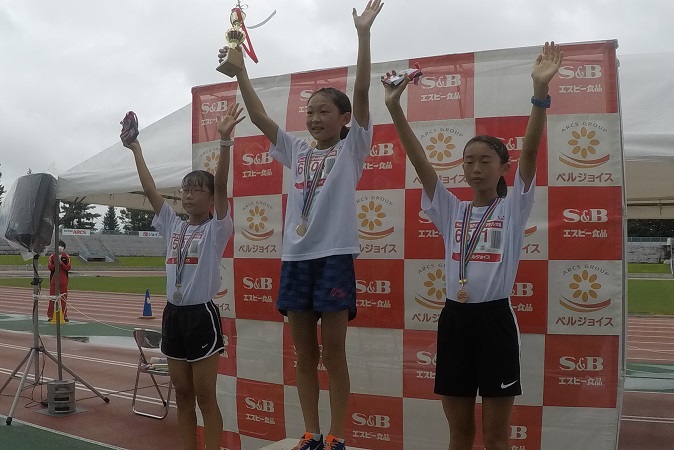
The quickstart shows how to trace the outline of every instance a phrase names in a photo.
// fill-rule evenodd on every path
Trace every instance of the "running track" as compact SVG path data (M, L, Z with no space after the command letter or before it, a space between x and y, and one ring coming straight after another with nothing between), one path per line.
M14 413L14 418L89 439L129 449L175 448L177 439L175 406L165 420L156 420L137 416L131 412L130 397L136 370L137 350L131 347L88 344L67 339L62 339L63 362L83 379L110 397L111 401L108 405L83 386L76 391L77 406L95 414L77 414L56 418L37 413L38 407L30 408L29 398L37 399L46 398L46 385L25 391ZM669 392L650 390L638 384L638 390L625 390L623 401L619 450L670 450L674 448L674 379L662 380L669 388ZM158 300L153 303L153 312L157 319L150 320L138 319L143 310L143 296L70 291L69 296L69 314L71 321L100 321L129 331L134 327L148 327L159 328L162 302ZM628 336L627 359L629 365L674 365L674 317L629 317L628 322ZM0 330L0 387L32 345L32 335ZM0 287L0 313L30 315L32 310L32 290L28 288L10 288ZM0 415L6 416L19 383L12 381L0 397ZM55 354L55 338L41 335L46 349ZM152 392L145 390L144 407L157 407ZM46 364L45 376L56 379L54 363ZM40 302L40 320L45 319L46 302ZM71 378L64 371L64 378Z

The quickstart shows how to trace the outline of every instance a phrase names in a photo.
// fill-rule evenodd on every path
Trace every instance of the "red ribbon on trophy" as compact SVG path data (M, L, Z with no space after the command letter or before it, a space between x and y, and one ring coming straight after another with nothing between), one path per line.
M244 23L245 16L246 16L241 7L240 1L238 1L236 7L231 10L230 21L233 25L238 24L245 35L246 43L242 43L242 46L253 62L257 63L258 59L254 50L248 31L248 29L256 28L263 25L271 19L276 13L275 9L270 16L262 22L253 26L247 28Z

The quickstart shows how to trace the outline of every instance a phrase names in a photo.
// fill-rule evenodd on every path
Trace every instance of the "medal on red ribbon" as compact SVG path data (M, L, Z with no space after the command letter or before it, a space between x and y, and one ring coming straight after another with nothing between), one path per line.
M303 203L300 220L302 221L296 226L296 232L298 236L302 237L306 235L308 228L308 220L309 212L315 198L320 180L328 157L337 144L335 144L327 150L314 174L313 178L310 180L310 172L311 162L315 148L312 147L307 154L304 163Z
M472 234L469 233L470 223L470 219L473 207L473 203L468 204L464 212L463 220L461 225L460 244L459 279L459 283L461 287L457 292L457 300L462 303L468 302L468 293L464 286L467 282L466 271L467 266L476 248L479 237L486 224L490 219L500 200L500 197L496 197L489 206L480 219Z
M182 274L189 249L193 239L201 229L210 219L199 225L185 243L186 232L189 225L188 221L183 223L179 237L176 259L176 279L175 284L176 290L172 297L176 303L180 303L183 299L183 295L180 289L182 285Z

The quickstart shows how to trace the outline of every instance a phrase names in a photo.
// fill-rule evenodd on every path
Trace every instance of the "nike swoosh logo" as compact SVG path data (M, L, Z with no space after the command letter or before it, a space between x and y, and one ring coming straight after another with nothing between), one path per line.
M516 380L512 382L507 384L501 383L501 389L507 389L507 388L512 386L517 383L518 380Z
M200 348L205 349L209 344L208 343L206 344Z

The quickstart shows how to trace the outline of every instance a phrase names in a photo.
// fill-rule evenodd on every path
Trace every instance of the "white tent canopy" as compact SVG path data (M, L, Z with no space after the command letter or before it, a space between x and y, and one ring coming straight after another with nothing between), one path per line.
M671 100L671 94L674 90L674 53L619 55L620 104L622 110L628 214L630 219L648 218L657 219L674 218L674 104Z
M628 211L628 218L674 218L674 102L668 101L670 93L674 91L674 53L619 55L620 102L622 114ZM131 152L118 143L70 169L58 177L57 198L69 201L143 209L151 209L149 202L144 198ZM178 190L182 177L191 170L192 161L191 142L191 105L189 104L177 111L141 130L141 140L146 161L159 189L165 197L174 200L176 208L180 208Z
M136 169L132 152L119 142L112 146L70 169L58 177L56 197L62 200L80 202L88 204L110 205L128 208L152 210L148 200L144 195ZM181 212L180 196L178 192L182 178L191 170L192 165L191 118L191 103L141 130L140 138L144 157L158 188L164 197L173 201L176 209Z

